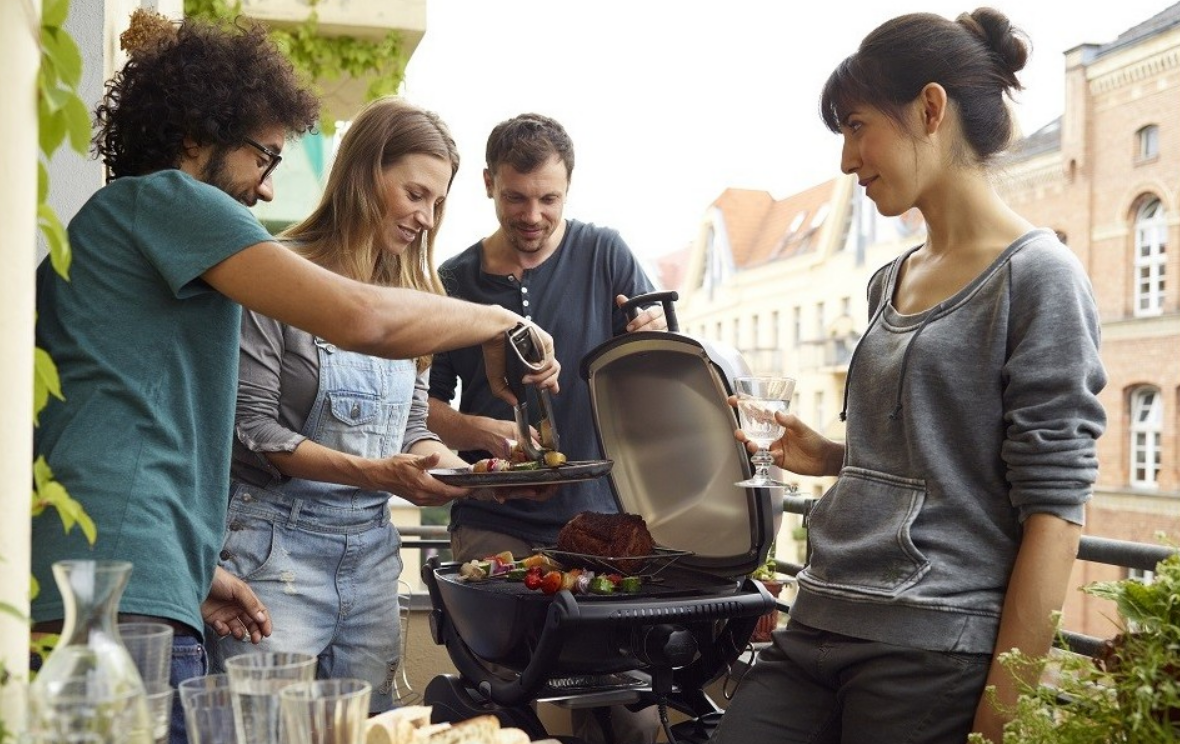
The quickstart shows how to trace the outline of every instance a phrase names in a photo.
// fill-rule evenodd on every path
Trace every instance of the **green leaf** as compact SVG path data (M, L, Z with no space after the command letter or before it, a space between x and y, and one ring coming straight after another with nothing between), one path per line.
M55 114L65 107L70 101L70 99L73 95L69 89L55 85L48 85L41 88L41 101L44 105L44 110L51 114Z
M49 506L57 510L67 535L77 524L90 544L94 544L97 534L95 525L80 503L72 499L63 485L54 479L52 470L43 456L39 456L34 463L34 491L32 512L34 516L38 516Z
M48 245L50 261L56 272L64 279L69 280L69 272L72 261L72 253L67 232L51 206L44 202L38 205L38 225L45 237Z
M89 113L83 101L77 95L71 94L62 111L72 148L77 152L84 155L88 150L90 139L90 122Z
M68 16L69 4L69 0L45 0L42 4L41 23L43 28L47 27L54 28L63 26Z
M51 29L42 34L42 55L43 65L48 59L59 79L71 89L75 89L81 81L83 62L79 48L71 35L62 29Z
M44 104L46 97L41 98L42 105L39 105L39 142L41 150L48 156L53 154L65 138L66 134L66 121L63 115L48 110Z
M60 400L65 400L61 390L60 379L55 363L49 354L44 349L37 347L34 351L35 366L34 387L34 426L39 425L39 414L48 403L49 396L52 395Z
M42 204L46 202L48 198L49 186L49 173L44 163L39 160L38 163L38 204Z

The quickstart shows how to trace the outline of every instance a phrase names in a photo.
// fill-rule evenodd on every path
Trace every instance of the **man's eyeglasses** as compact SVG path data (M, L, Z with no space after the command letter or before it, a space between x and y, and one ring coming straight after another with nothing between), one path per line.
M260 182L265 182L282 161L281 154L259 143L248 137L243 137L244 141L264 154L268 159L260 178Z

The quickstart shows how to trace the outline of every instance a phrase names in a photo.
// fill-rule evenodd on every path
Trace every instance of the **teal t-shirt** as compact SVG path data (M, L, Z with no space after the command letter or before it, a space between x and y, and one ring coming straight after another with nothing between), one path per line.
M33 519L32 565L41 590L31 606L34 621L62 619L64 610L50 567L61 559L121 559L135 564L120 606L121 611L171 618L201 629L199 606L210 586L224 532L237 375L240 307L200 279L206 270L246 247L272 239L250 211L225 193L175 169L139 177L119 178L98 191L71 220L68 231L74 255L68 283L43 261L37 276L37 345L51 353L59 369L65 402L50 399L35 433L36 455L44 455L56 476L95 521L98 541L92 548L77 528L67 535L55 509Z

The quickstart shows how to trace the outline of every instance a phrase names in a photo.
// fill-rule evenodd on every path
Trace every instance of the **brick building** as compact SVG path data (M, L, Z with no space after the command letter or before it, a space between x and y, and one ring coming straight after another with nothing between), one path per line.
M1110 380L1102 397L1108 416L1108 428L1099 445L1100 477L1088 516L1088 534L1153 543L1161 531L1172 544L1180 544L1180 408L1180 264L1174 247L1180 243L1180 8L1178 4L1128 30L1109 43L1080 45L1065 54L1065 110L1060 118L1021 142L1008 162L1000 189L1012 206L1034 223L1055 228L1081 259L1091 277L1103 325L1103 356ZM1080 593L1067 604L1066 615L1074 629L1096 635L1109 634L1112 609ZM1079 563L1074 573L1078 584L1124 577L1124 569Z

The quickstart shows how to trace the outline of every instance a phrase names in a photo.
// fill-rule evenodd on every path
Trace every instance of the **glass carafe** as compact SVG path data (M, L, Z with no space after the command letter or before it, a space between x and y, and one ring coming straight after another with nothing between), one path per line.
M53 565L54 577L62 595L65 614L63 629L59 642L31 683L29 691L29 740L35 744L152 744L150 718L143 684L133 660L123 645L117 630L117 614L120 599L133 567L128 561L60 561Z

